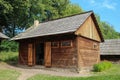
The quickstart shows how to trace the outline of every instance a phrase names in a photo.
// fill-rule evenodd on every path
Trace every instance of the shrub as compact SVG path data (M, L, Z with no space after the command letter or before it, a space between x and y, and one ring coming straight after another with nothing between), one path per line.
M3 40L1 43L0 48L1 52L2 51L10 52L8 51L12 52L10 51L14 52L17 52L18 50L18 43L14 41Z
M104 61L102 62L101 62L97 64L94 65L93 68L95 72L100 72L108 69L112 67L112 63L108 61Z

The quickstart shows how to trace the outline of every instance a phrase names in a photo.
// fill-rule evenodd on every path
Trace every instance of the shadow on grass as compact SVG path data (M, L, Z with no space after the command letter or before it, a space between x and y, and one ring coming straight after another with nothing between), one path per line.
M18 63L18 57L17 56L11 57L3 61L11 65L17 65Z

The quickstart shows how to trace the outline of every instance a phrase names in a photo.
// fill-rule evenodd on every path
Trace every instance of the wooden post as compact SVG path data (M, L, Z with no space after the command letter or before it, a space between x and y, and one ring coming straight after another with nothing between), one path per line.
M45 66L47 67L51 67L51 42L47 42L46 41L44 50L45 54Z

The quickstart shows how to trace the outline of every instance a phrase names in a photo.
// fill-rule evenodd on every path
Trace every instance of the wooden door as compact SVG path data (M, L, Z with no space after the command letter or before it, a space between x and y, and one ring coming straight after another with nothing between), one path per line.
M28 65L31 66L33 65L33 44L29 43L31 44L28 44Z
M46 41L45 46L44 51L45 49L44 53L45 51L45 66L47 67L51 67L51 42L47 42Z

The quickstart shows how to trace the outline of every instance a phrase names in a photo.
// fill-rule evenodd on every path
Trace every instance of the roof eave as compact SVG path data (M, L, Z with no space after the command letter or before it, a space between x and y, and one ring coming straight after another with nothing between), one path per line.
M41 36L36 36L32 37L20 38L16 39L18 38L13 39L15 38L9 39L12 41L17 41L27 39L35 38L39 37L52 36L56 35L69 34L74 34L75 31L71 31L71 32L62 33L58 34L54 34Z
M101 42L104 42L104 38L101 31L98 23L95 17L95 14L93 12L91 15L97 27L96 27L98 31L99 35L101 39Z

